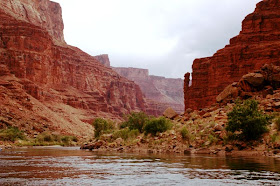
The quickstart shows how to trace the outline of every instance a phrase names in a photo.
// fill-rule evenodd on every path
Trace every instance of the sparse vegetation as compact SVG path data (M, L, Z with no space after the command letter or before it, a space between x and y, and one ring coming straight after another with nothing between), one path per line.
M40 134L34 139L30 139L26 141L24 141L20 143L18 143L18 145L33 146L43 146L56 145L67 146L71 146L75 145L78 141L77 137L73 136L65 136L57 134L53 134L48 132L44 132Z
M8 127L10 128L0 130L0 141L13 142L14 145L21 146L44 146L55 145L70 146L75 145L78 141L77 137L73 136L64 136L57 134L52 134L48 132L44 132L38 135L34 138L30 138L24 135L24 132L20 130L16 127Z
M172 124L171 121L163 117L158 117L160 118L154 118L148 121L144 128L145 133L148 134L150 133L151 134L154 136L158 133L161 133L166 131L172 128Z
M280 131L280 117L278 117L275 119L275 123L276 125L277 131Z
M259 139L266 131L267 133L267 125L268 125L271 118L267 115L258 110L258 103L254 100L247 100L242 103L241 104L239 100L237 103L234 107L232 111L228 113L228 121L227 125L226 130L233 133L239 140L247 140L245 141L255 140Z
M126 129L121 129L114 132L113 131L112 137L114 140L118 138L122 138L123 140L134 139L139 135L139 131L137 129L131 130L128 128L124 128Z
M93 123L93 125L95 129L95 138L99 138L102 134L111 132L114 128L114 125L112 121L108 121L102 118L96 118Z
M189 132L185 126L184 126L181 131L180 134L181 132L182 139L187 140L189 140Z
M210 146L212 144L216 144L218 142L218 138L214 135L210 134L208 135L208 139Z
M9 128L0 130L0 140L4 141L8 141L15 142L17 140L21 140L25 139L25 135L24 135L23 131L20 130L16 127L7 127Z
M279 137L277 133L273 133L275 134L271 135L271 142L274 143L278 140Z

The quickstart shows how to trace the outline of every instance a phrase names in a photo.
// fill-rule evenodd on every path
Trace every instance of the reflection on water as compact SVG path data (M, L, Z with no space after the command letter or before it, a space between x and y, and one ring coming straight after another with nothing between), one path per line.
M69 148L53 147L51 148L29 148L0 152L0 185L150 185L154 184L159 185L226 185L224 184L233 185L239 184L252 185L279 185L280 179L280 160L265 157L249 158L242 158L211 156L204 156L153 155L125 154L101 154L93 152L82 151L76 148Z

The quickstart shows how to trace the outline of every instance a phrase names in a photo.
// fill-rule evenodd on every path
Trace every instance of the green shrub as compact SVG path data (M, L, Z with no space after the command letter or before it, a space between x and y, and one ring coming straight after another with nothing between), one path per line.
M75 144L77 141L78 143L78 138L74 136L61 136L60 138L61 140L59 141L63 144L61 145L65 145L69 146Z
M214 135L210 134L208 136L209 143L211 144L215 143L214 144L218 142L218 138Z
M95 137L98 138L103 134L109 132L114 129L114 125L112 121L108 121L104 119L100 118L96 118L93 123L93 125L95 129Z
M143 133L144 131L144 127L148 120L149 120L149 116L147 115L143 112L137 112L139 113L134 112L132 113L131 114L127 116L126 121L120 126L124 128L125 127L129 127L130 130L134 130L135 129L139 130L140 133Z
M277 117L275 121L276 127L279 132L280 130L280 117Z
M57 141L58 139L58 137L56 137L50 133L48 132L42 132L44 133L40 133L39 136L38 134L35 140L37 143L50 142L48 143L53 142L54 142L56 138Z
M274 143L278 140L279 137L277 133L273 133L275 134L271 135L271 142Z
M230 113L228 113L228 121L227 125L226 130L230 132L235 133L237 139L249 141L250 140L256 140L260 138L266 131L267 133L267 128L266 126L268 125L271 118L267 115L258 110L258 103L254 100L247 100L242 103L238 102Z
M77 137L73 136L65 136L57 134L52 134L48 132L45 131L37 136L34 141L34 146L38 146L55 145L65 145L70 146L68 145L73 145L73 142L77 142L78 141Z
M150 133L151 134L155 136L157 133L161 133L166 131L172 128L172 123L170 121L163 117L159 117L161 118L154 118L148 121L144 128L145 133L148 134Z
M8 127L10 128L0 130L0 140L5 141L9 141L14 142L18 139L22 139L21 140L25 139L25 137L23 131L20 130L16 127Z
M121 138L125 140L132 139L136 138L139 134L139 131L137 129L131 130L127 128L119 130L118 130L113 133L112 136L112 137L114 140L118 138Z
M182 139L187 140L189 140L189 132L185 126L184 126L181 131L180 134L181 132Z

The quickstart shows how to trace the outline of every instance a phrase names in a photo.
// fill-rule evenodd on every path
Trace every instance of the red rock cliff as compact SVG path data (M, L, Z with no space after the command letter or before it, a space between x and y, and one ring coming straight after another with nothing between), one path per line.
M63 38L63 24L61 18L61 10L59 4L51 2L48 0L1 0L0 3L0 76L0 107L6 109L1 109L0 114L0 125L15 125L29 131L35 128L42 131L44 127L64 133L68 133L82 136L86 134L92 133L91 126L84 122L90 121L96 116L111 118L118 118L124 114L134 111L145 110L145 101L139 86L134 83L122 77L111 69L106 67L98 62L95 58L85 53L77 48L66 45Z
M31 23L32 24L40 27L47 31L52 37L56 41L61 43L65 43L64 38L63 31L64 27L62 17L62 13L61 8L59 4L51 1L45 0L1 0L0 3L2 11L11 16L16 18L18 20Z
M245 74L254 70L260 69L263 64L270 63L280 65L280 0L265 0L257 4L254 12L245 18L242 24L242 30L239 35L231 39L229 45L218 51L211 57L196 59L193 64L192 80L192 84L189 88L189 74L186 74L184 93L185 95L185 108L200 109L215 103L216 97L225 87L235 81L237 81Z
M117 67L119 68L112 68L121 75L133 81L140 86L141 90L148 99L153 101L150 104L152 108L156 107L156 109L160 115L164 112L164 110L170 107L174 108L178 113L183 112L184 107L183 104L183 80L179 78L177 79L171 78L167 78L156 76L149 75L149 71L147 69L129 68L123 68Z

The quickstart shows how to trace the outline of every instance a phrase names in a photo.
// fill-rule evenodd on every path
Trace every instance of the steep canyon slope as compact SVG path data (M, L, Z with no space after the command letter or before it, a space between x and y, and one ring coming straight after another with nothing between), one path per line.
M0 126L13 125L31 134L48 130L80 136L92 135L92 127L87 123L95 117L118 118L124 114L134 111L145 111L145 101L139 86L132 82L122 77L111 69L101 64L93 57L74 47L67 45L64 40L63 33L63 23L59 4L46 0L0 0L0 109Z
M235 81L237 81L245 74L261 68L265 64L271 64L280 65L280 0L264 0L257 4L255 11L247 16L242 23L242 30L239 35L230 40L230 44L218 51L211 57L196 59L193 64L192 81L192 85L189 87L190 73L185 74L184 92L185 102L185 108L200 109L215 103L217 95L224 90L224 88Z

